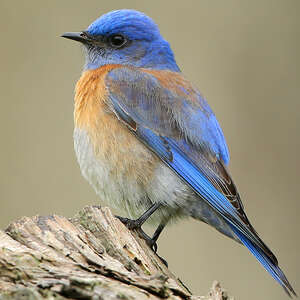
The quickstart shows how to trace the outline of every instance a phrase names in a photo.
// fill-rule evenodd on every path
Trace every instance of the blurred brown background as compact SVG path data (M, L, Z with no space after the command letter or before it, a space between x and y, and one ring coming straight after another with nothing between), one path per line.
M130 8L141 10L150 16L158 23L165 38L170 41L178 62L186 76L197 85L213 108L225 132L231 153L231 172L240 190L249 218L268 245L273 249L296 292L300 293L299 189L300 147L300 0L210 1L123 1L70 1L12 1L0 0L1 44L1 91L0 128L1 132L0 227L4 228L12 221L22 216L57 214L71 216L85 205L99 203L95 193L81 176L74 154L72 141L73 87L80 74L84 59L79 44L59 38L60 34L66 31L78 31L85 28L100 15L113 9ZM247 250L205 225L191 220L167 228L159 242L159 253L168 260L171 269L197 294L205 294L214 279L218 279L237 299L287 299L282 290L255 260Z

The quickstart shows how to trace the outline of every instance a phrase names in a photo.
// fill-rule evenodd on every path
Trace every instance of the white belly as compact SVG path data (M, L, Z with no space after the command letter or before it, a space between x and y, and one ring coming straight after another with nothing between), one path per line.
M159 202L166 206L154 213L150 221L152 223L160 223L162 219L175 219L186 215L184 207L188 204L189 201L195 200L194 195L190 188L167 167L162 162L158 165L152 178L146 185L138 179L130 178L128 172L122 171L127 169L120 166L120 162L116 165L107 157L95 153L92 143L87 133L83 130L79 129L75 129L74 134L74 147L80 168L83 175L92 186L101 199L110 205L122 211L124 216L136 219L149 208L153 203ZM126 165L126 159L122 162Z
M74 147L80 168L83 175L92 186L102 200L121 211L125 217L136 219L150 207L154 203L158 202L164 204L160 210L155 212L149 221L154 224L158 224L163 220L175 220L182 217L191 216L195 218L211 225L224 234L232 238L236 238L232 234L230 229L223 219L219 217L215 211L201 199L176 175L166 166L163 163L159 164L152 179L146 186L137 180L130 179L127 173L121 171L125 169L120 166L120 162L116 165L112 164L111 160L107 157L96 156L93 146L89 137L84 130L75 129L74 134Z
M82 174L92 186L101 199L114 207L134 215L134 203L138 204L141 200L146 198L145 192L138 182L131 180L120 173L116 172L115 167L111 164L105 158L98 155L96 157L93 146L89 137L85 131L78 129L74 129L74 145L75 151Z

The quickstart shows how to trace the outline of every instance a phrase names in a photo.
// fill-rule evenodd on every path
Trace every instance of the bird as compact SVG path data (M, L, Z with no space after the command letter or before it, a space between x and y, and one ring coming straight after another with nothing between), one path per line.
M246 216L241 198L228 170L229 153L223 132L211 108L198 90L182 73L176 62L174 55L169 43L163 37L156 23L144 13L130 9L121 9L106 13L94 21L87 29L80 32L65 32L62 37L79 42L83 45L85 60L82 74L75 87L74 114L74 148L82 174L92 186L97 194L110 205L116 207L128 217L118 217L129 229L136 229L154 251L157 252L157 240L166 225L181 219L190 217L207 223L223 234L245 246L280 285L290 297L297 295L278 264L277 258L259 236ZM151 238L143 231L142 225L146 222L157 227Z

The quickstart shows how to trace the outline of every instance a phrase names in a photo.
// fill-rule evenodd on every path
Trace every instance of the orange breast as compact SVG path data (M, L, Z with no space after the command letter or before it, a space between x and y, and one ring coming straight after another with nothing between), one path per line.
M95 157L100 160L105 160L111 167L111 175L130 177L140 182L147 183L151 178L158 163L160 163L159 159L138 140L130 131L115 115L111 110L109 106L108 92L105 86L105 77L108 72L114 68L118 68L120 65L108 65L95 70L85 71L82 75L76 86L75 95L75 106L74 117L75 127L85 131L91 140L94 150Z

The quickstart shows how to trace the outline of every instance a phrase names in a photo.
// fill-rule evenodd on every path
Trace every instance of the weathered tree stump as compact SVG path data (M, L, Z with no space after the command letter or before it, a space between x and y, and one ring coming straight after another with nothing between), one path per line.
M112 214L108 208L93 207L85 208L71 219L55 215L46 217L36 216L31 218L25 217L11 224L4 232L0 230L0 299L93 299L168 299L177 300L182 299L223 300L228 298L217 282L213 286L208 296L201 297L192 295L176 276L172 274L156 255L134 231L130 231L116 218Z

